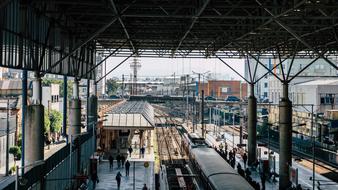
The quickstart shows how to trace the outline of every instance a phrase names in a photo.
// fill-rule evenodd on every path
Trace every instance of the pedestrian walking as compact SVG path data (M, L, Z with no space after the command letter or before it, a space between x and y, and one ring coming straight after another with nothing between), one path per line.
M96 187L96 183L99 183L99 181L97 173L96 172L91 175L91 180L93 184L93 189L97 188Z
M148 190L148 188L145 183L142 189L143 190Z
M128 148L129 156L131 157L133 150L131 146Z
M126 176L129 176L129 174L130 162L127 160L125 164L125 168Z
M246 168L247 158L248 160L247 154L245 152L242 157L244 164L244 168Z
M109 156L108 160L109 158L110 169L113 169L113 163L114 159L112 155L109 155Z
M120 160L121 162L121 157L119 153L116 158L118 167L119 168L121 167L121 163Z
M261 176L262 190L265 190L265 185L266 177L264 173L262 171L260 178Z
M116 176L116 178L118 190L120 189L121 179L122 175L119 170Z
M121 157L121 161L122 169L125 163L126 158L122 153Z

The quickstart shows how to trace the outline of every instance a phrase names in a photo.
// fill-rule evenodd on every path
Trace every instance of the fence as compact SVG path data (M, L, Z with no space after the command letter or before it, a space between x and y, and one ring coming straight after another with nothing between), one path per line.
M322 162L332 166L334 167L338 167L338 153L334 151L325 148L321 146L319 142L316 142L315 151L315 155L316 159ZM306 156L308 158L312 158L313 150L313 143L311 139L301 139L293 136L292 141L292 149L293 153L298 154L302 156ZM257 136L258 140L262 141L266 143L270 142L270 146L279 149L279 132L268 128L269 127L262 125L264 126L258 126L259 135Z
M50 190L71 189L70 186L74 186L76 183L75 176L80 173L84 174L88 174L89 162L89 158L94 152L94 136L91 134L85 134L78 137L74 142L72 146L72 152L70 155L70 144L68 144L57 152L47 159L43 165L37 166L31 169L27 172L22 177L27 183L23 185L19 183L19 187L18 189L22 190L29 189L33 190L46 189ZM15 181L14 181L4 188L6 190L11 190L15 188Z

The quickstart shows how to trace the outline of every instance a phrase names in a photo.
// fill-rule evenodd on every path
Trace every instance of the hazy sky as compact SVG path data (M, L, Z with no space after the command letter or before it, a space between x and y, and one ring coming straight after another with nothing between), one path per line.
M217 76L221 75L225 77L241 80L241 78L239 77L218 59L212 59L182 58L172 58L174 59L166 58L139 58L139 61L142 65L137 75L142 77L147 76L170 76L175 72L176 76L184 74L192 74L192 71L199 72L203 72L210 71L211 75L217 73ZM131 58L124 63L110 74L109 74L107 78L116 77L121 78L123 74L128 77L132 71L130 67L130 63L134 60ZM225 61L243 75L244 75L244 59L224 59ZM109 58L106 63L107 65L107 72L121 62L124 58L113 57L115 58Z

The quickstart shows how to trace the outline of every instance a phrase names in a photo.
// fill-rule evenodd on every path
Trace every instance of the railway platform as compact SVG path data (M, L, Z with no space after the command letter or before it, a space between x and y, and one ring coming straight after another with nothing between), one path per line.
M117 168L117 162L115 159L113 165L113 169L110 169L109 162L108 160L103 160L98 166L98 174L99 182L96 186L96 190L118 190L117 186L116 175L119 170L122 175L120 190L125 190L142 189L145 183L150 190L155 189L154 178L154 167L155 160L153 146L153 139L151 139L151 145L147 144L145 153L144 157L140 156L139 150L133 147L133 151L131 156L128 156L127 160L130 162L129 176L126 176L125 167ZM138 142L139 136L136 134L133 138L132 142ZM89 185L90 189L92 189L92 183L90 180Z
M298 182L302 187L304 189L312 189L312 169L308 167L301 161L293 159L293 167L298 169ZM223 126L218 130L218 134L223 134L224 136L223 142L226 141L229 150L233 149L233 144L239 144L239 137L237 133L229 126ZM338 188L338 183L335 182L318 173L316 169L315 180L316 185L315 189L325 190L325 189L329 190ZM218 147L221 141L216 141L216 136L213 132L214 128L214 124L206 124L207 135L207 139L214 143L214 146ZM275 181L271 180L267 180L265 184L265 189L278 189L278 176ZM258 170L250 168L251 176L254 181L259 182L261 187L262 187L260 175ZM269 156L266 153L270 152L268 148L263 146L259 146L260 151L257 151L261 154L257 157L265 159ZM275 156L275 170L278 174L279 168L279 154L274 151L273 156ZM236 154L236 167L239 162L241 165L244 169L244 163L240 154ZM197 127L197 132L201 134L200 126ZM184 125L184 127L190 131L191 129ZM243 143L246 143L245 139Z

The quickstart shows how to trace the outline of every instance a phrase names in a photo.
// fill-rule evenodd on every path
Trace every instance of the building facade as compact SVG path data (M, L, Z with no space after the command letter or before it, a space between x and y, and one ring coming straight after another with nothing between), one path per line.
M201 94L201 91L204 90L204 96L211 96L216 98L223 99L227 98L229 96L235 96L241 99L245 99L247 96L247 84L244 82L237 80L210 80L206 83L201 83L199 86L199 94Z
M59 84L50 84L50 86L43 86L42 89L42 104L47 110L51 110L61 111L60 108L61 99L60 98L60 88Z

